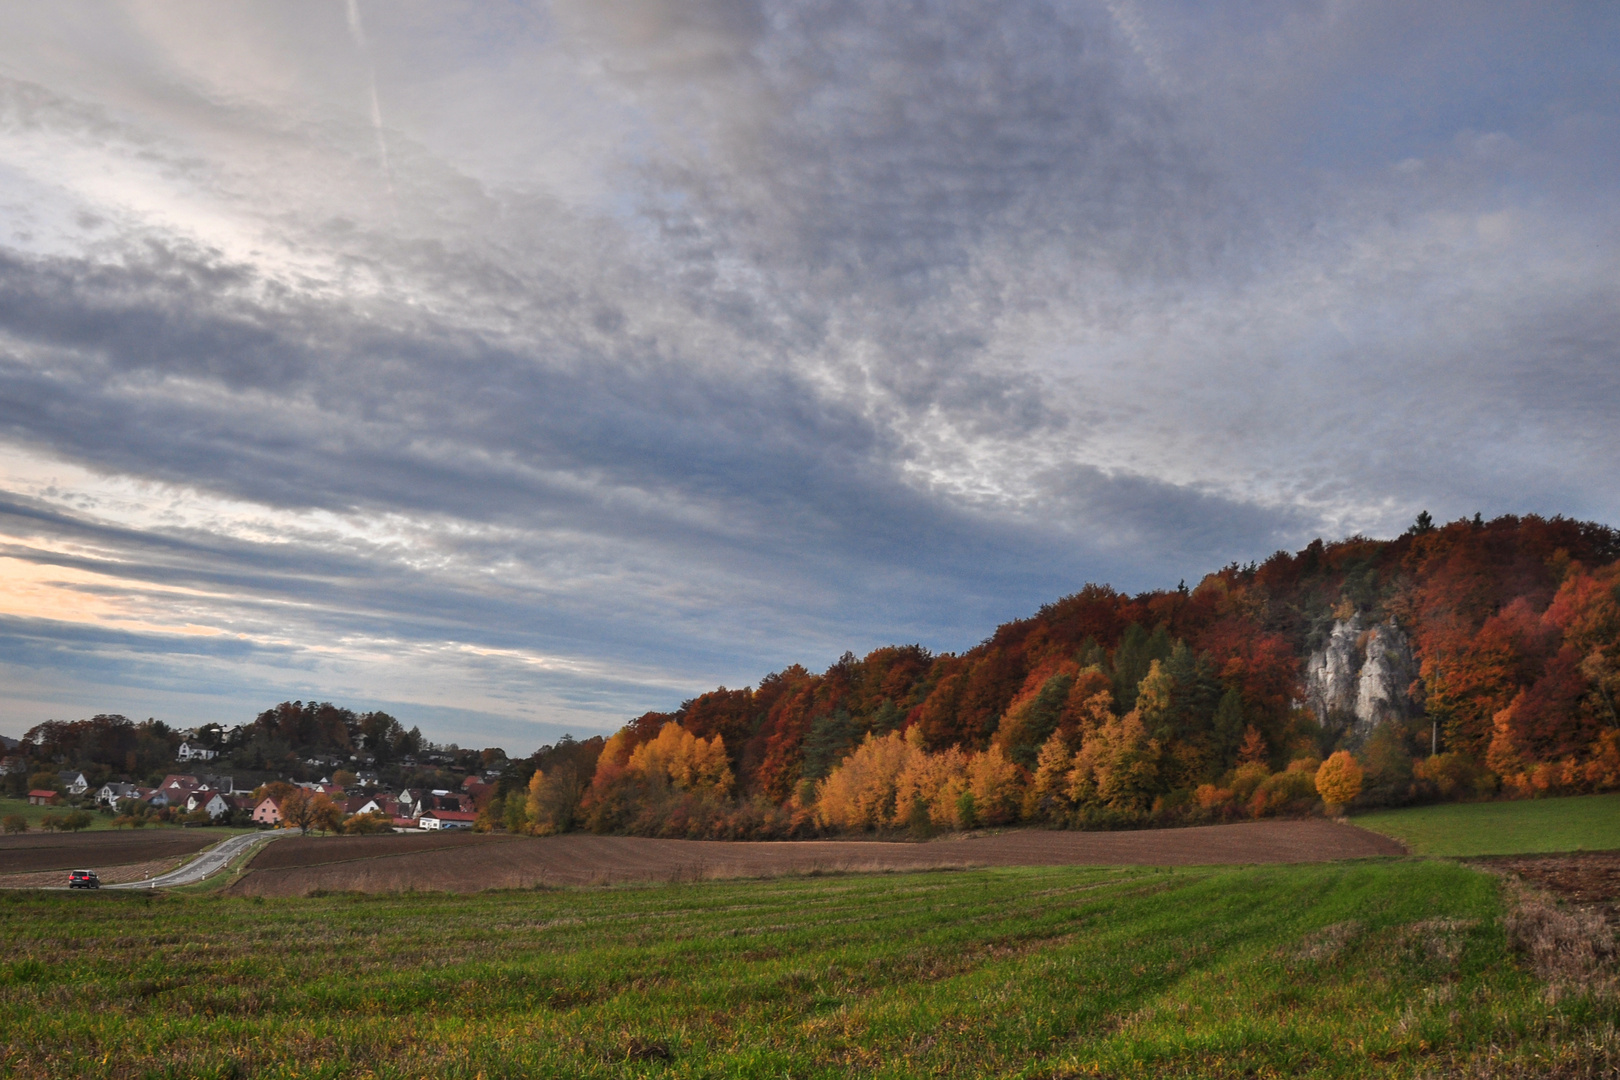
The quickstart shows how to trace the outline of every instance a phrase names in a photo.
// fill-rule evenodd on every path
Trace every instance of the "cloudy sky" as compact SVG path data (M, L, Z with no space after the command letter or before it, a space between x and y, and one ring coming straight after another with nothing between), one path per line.
M234 724L288 697L386 708L436 739L526 751L566 730L585 735L709 688L898 641L954 651L1092 579L1140 591L1326 536L1398 534L1413 517L1535 512L1620 522L1620 11L1614 3L1264 2L1230 5L1148 0L703 0L111 2L4 0L0 28L0 733L100 712Z

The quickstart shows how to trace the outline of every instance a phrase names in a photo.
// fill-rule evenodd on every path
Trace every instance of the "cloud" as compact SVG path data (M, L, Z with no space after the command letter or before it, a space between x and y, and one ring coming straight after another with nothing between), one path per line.
M954 650L1090 579L1146 589L1328 534L1398 531L1415 513L1538 512L1617 519L1617 325L1612 14L1452 5L1270 3L1235 12L1171 3L559 2L548 5L362 5L368 57L358 55L345 5L58 7L10 14L0 53L0 546L0 656L35 687L1 724L130 696L186 718L224 719L293 695L396 704L468 742L616 722L709 687L898 640Z

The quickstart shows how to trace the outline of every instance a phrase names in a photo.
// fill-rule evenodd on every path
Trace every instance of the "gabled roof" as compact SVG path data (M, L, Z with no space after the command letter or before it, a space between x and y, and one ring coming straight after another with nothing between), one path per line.
M35 789L28 792L28 798L43 797L53 798L57 797L57 791L46 789Z
M443 821L462 821L473 822L477 820L478 814L469 812L446 810L426 810L421 816L425 818L430 817Z

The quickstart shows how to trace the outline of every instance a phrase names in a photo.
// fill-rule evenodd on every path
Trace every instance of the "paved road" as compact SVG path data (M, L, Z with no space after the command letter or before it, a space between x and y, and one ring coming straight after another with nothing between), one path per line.
M249 847L262 842L268 842L289 834L283 830L269 832L258 832L237 835L204 852L191 862L169 873L146 881L111 884L103 887L111 889L139 889L171 887L195 883L219 871Z

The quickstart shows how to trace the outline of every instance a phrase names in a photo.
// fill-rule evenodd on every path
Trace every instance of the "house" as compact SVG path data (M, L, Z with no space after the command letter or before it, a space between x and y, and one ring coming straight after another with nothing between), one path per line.
M6 775L26 772L28 768L28 758L18 755L7 755L0 758L0 774Z
M281 824L284 819L281 808L281 800L274 797L265 797L254 808L251 815L251 819L255 824L275 826Z
M28 792L28 801L30 805L47 806L52 805L59 800L59 796L54 790L36 789Z
M70 795L77 796L84 795L90 788L89 780L84 773L73 770L69 770L58 773L58 781Z
M363 794L349 797L343 800L341 805L347 815L383 813L383 809L377 798Z
M150 807L156 809L162 809L170 806L173 801L162 789L144 788L137 788L138 797Z
M134 784L118 782L109 782L98 789L95 800L98 805L110 808L114 808L122 800L139 798L139 788Z
M219 754L218 750L210 749L187 741L181 743L176 754L177 759L183 762L195 760L202 761L208 761L216 758Z
M190 794L203 786L202 782L197 776L182 774L170 774L164 777L158 788L168 799L169 804L182 804Z
M235 807L233 798L221 792L215 792L200 806L215 820L229 815Z
M206 784L189 793L185 801L185 807L188 812L193 812L200 808L205 808L210 801L222 793Z
M476 813L476 808L471 797L441 789L436 789L429 793L422 795L412 807L412 816L419 817L428 810L440 810Z
M471 829L479 816L475 813L462 811L429 809L421 814L416 823L418 828L429 830Z

